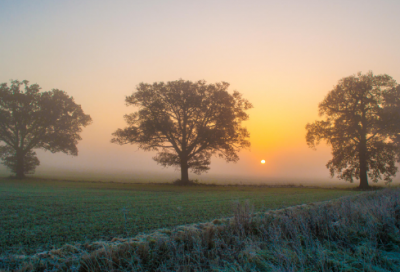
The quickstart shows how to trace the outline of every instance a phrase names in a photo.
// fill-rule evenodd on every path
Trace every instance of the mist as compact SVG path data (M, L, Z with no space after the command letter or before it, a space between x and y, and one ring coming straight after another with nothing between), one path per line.
M376 74L386 73L399 81L400 37L392 33L393 26L400 24L396 11L400 9L399 2L390 1L361 5L358 1L351 3L343 1L324 4L312 1L305 5L253 1L249 4L226 1L215 2L189 3L183 1L142 3L120 2L116 4L105 1L62 2L44 1L37 3L24 1L16 3L1 3L0 30L4 37L0 46L0 82L8 82L12 79L26 79L41 86L43 92L56 88L66 91L92 117L93 123L82 130L77 157L35 150L41 163L34 176L60 177L67 176L96 180L118 180L170 182L180 177L175 168L164 168L152 160L156 153L140 151L135 145L120 146L110 143L114 130L126 126L122 115L132 113L137 109L125 106L125 97L131 95L138 84L182 79L195 81L204 79L209 83L225 81L230 83L229 92L237 90L255 106L249 112L250 119L242 124L250 131L251 148L239 153L240 160L236 163L228 163L213 156L209 171L199 176L191 173L189 178L213 182L252 183L293 183L348 184L331 177L325 166L331 157L330 148L324 145L319 146L316 151L308 148L305 139L305 125L318 119L318 105L340 78L359 72L372 70ZM11 173L1 165L1 175L6 176ZM371 38L371 31L378 36ZM260 165L263 158L267 164Z

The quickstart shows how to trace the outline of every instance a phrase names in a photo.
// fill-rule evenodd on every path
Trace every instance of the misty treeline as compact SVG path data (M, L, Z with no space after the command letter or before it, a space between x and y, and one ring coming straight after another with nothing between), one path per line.
M188 174L189 170L199 174L208 170L213 154L230 162L239 161L238 153L241 149L250 147L249 133L241 123L249 118L246 111L252 108L252 104L236 91L232 94L228 92L229 83L223 82L208 85L205 81L192 82L181 80L166 82L140 83L133 94L126 97L126 105L135 107L137 111L124 116L128 126L115 131L111 142L119 144L134 144L146 151L156 151L155 161L163 166L172 166L181 169L180 184L191 184ZM370 72L366 74L360 73L341 79L338 83L319 105L319 115L325 119L307 125L306 141L309 146L315 148L322 140L332 147L332 159L326 164L332 175L351 182L355 179L360 180L360 188L368 188L368 176L375 182L382 178L389 183L397 171L396 161L400 161L400 87L393 78L387 75L374 75ZM42 149L74 155L78 154L77 145L82 128L91 123L91 118L64 92L57 89L42 93L38 84L29 85L27 81L12 81L9 87L6 83L0 84L0 140L4 145L0 146L1 161L19 178L34 171L39 162L33 149Z

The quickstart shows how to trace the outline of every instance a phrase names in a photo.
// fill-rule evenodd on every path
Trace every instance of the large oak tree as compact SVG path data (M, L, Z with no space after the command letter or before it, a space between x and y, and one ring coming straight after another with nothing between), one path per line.
M323 139L331 146L333 158L328 162L327 167L333 177L336 173L339 178L352 182L354 178L360 180L360 188L364 189L369 187L368 176L375 182L383 178L389 183L397 170L395 164L398 157L398 147L394 140L399 131L399 106L400 92L395 90L396 81L387 75L374 75L370 72L366 74L361 73L341 79L338 83L319 105L319 114L326 119L306 125L307 132L306 139L309 146L313 148Z
M400 158L400 84L397 87L390 90L389 92L385 93L384 105L386 113L386 117L391 119L387 122L388 126L387 128L389 132L391 140L398 147L397 150L399 153L399 160Z
M153 159L163 166L175 166L181 168L181 181L184 185L189 183L188 171L189 169L198 174L209 169L211 155L216 154L229 162L236 162L239 158L237 153L241 148L250 147L248 130L240 125L249 118L245 111L253 106L236 91L232 95L227 91L229 84L225 82L213 84L208 84L204 81L191 82L191 81L178 80L165 83L161 82L150 84L141 83L137 87L137 91L130 96L126 97L126 104L136 106L138 111L125 116L128 127L116 131L113 136L112 142L120 144L136 144L142 149L147 151L154 150L159 152Z
M0 156L4 164L8 167L16 174L17 178L22 178L27 174L32 173L39 162L33 149L41 149L48 150L52 152L61 152L72 155L77 155L78 150L76 145L81 138L79 134L84 127L91 123L91 117L83 112L81 106L76 104L73 98L69 96L63 91L56 89L45 92L40 92L40 87L36 84L28 85L28 81L11 81L10 87L5 83L0 84L0 142L4 143L0 147Z

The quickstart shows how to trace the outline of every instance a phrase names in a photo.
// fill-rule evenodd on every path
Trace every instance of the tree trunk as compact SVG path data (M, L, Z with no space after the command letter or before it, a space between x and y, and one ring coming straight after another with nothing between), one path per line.
M366 139L362 139L360 143L359 157L360 171L360 183L359 188L362 189L368 189L369 187L368 183L367 168L367 152Z
M25 178L24 163L24 153L23 155L22 151L17 151L16 154L16 178L21 179Z
M189 184L188 167L187 162L186 160L182 160L181 163L181 182L183 185L187 185Z

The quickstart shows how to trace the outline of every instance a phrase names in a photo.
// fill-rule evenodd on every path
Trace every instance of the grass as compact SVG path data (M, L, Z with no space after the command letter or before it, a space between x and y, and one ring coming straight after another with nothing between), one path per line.
M233 217L213 220L213 222L188 225L170 229L164 229L126 239L115 239L109 242L96 242L89 244L66 245L58 249L31 256L10 256L6 258L0 258L0 268L19 271L180 271L341 271L400 271L400 189L385 189L325 202L315 203L259 213L253 213L254 208L249 201L235 202L233 206Z
M26 255L56 248L68 243L81 243L102 240L108 241L115 237L129 237L156 229L192 223L205 222L217 218L233 216L232 203L236 201L250 200L253 204L255 211L265 211L300 204L326 200L357 193L353 191L327 189L250 187L242 186L205 186L179 187L168 185L160 185L78 182L30 179L20 181L6 178L0 180L0 255L15 254Z

